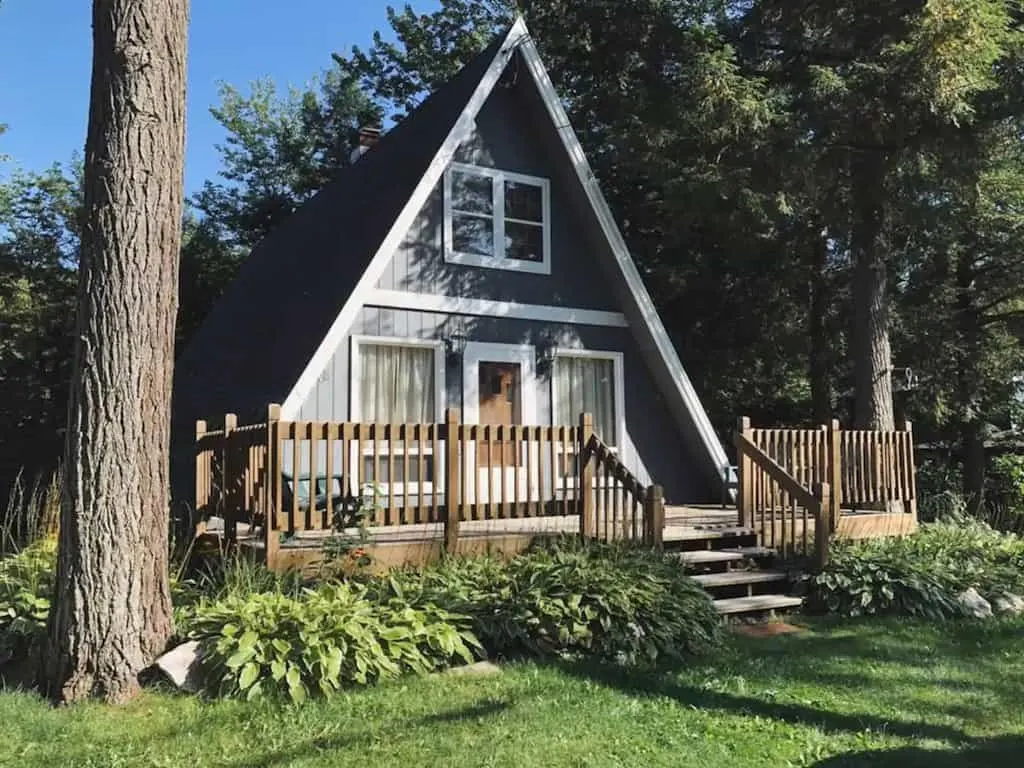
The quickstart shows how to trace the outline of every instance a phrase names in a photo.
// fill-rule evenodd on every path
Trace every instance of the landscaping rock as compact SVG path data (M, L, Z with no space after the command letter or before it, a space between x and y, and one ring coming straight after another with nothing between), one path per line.
M203 686L199 655L199 643L195 641L190 641L176 647L158 658L155 665L173 684L181 690L192 693L199 691Z
M468 665L453 667L447 670L444 674L455 675L462 675L486 677L498 675L502 672L501 668L492 662L486 661L481 661L476 663Z
M973 588L969 588L958 595L957 599L961 609L966 616L979 619L991 617L993 612L991 604L986 600Z
M992 603L993 610L996 614L1009 615L1014 616L1024 614L1024 598L1014 594L1008 593L994 599Z

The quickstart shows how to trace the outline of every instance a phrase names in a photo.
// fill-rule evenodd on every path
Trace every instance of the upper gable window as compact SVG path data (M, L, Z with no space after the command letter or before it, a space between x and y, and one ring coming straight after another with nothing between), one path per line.
M446 261L474 266L550 274L550 190L548 180L489 168L453 163L444 175L444 244Z

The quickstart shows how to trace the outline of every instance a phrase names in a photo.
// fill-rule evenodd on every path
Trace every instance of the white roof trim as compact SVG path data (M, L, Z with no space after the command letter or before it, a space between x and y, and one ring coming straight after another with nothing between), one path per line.
M709 460L714 463L714 472L725 480L729 463L728 458L721 444L644 285L619 228L597 183L595 176L536 48L531 39L527 38L519 47L540 94L604 233L628 288L675 385L676 392L689 414L707 451Z
M630 254L567 115L521 16L516 20L467 104L338 315L282 405L282 418L286 420L295 418L362 306L368 299L390 259L452 159L460 143L470 135L475 119L517 48L522 55L606 238L627 287L674 384L675 392L697 431L715 475L728 480L728 458L687 375Z
M436 154L355 287L282 405L282 420L294 419L350 327L369 294L374 288L392 256L453 157L458 147L471 133L476 117L504 70L520 42L527 34L525 23L519 17L509 31L498 52L475 89L466 106Z

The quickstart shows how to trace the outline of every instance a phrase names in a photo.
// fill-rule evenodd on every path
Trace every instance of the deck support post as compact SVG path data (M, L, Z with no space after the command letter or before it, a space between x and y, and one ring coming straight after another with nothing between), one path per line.
M277 404L269 404L267 415L267 450L265 496L263 507L264 515L263 530L266 567L272 571L276 570L279 558L280 542L280 514L282 506L282 464L280 430L281 406Z
M817 501L817 508L815 516L815 569L820 571L829 564L829 546L834 523L832 517L831 493L829 483L825 482L816 485L814 489L814 496Z
M594 433L592 413L581 413L579 419L579 443L576 449L577 463L577 487L580 522L580 536L585 540L593 538L595 533L594 506L594 463L590 454L589 442Z
M911 470L907 473L908 482L910 486L909 491L909 501L904 504L904 511L913 515L915 526L918 519L918 513L916 489L916 481L914 469L915 464L913 459L914 445L912 426L912 422L906 421L903 426L902 431L907 434L906 444L908 453L908 462Z
M663 548L663 536L665 520L664 511L664 496L663 487L659 485L652 485L648 487L644 505L644 517L645 537L647 545L659 551Z
M226 413L224 417L222 466L222 482L221 513L224 523L224 529L225 541L228 546L234 546L237 537L238 495L236 486L238 474L235 467L235 457L232 448L232 433L237 429L238 423L237 415L233 413Z
M736 502L739 514L739 522L741 526L753 528L754 524L753 499L751 491L751 485L753 478L749 459L743 452L739 451L737 466L737 495ZM739 433L749 439L751 430L751 421L749 417L743 417L739 420L738 427Z
M842 465L840 422L836 419L832 419L829 426L828 442L827 446L828 456L827 462L828 470L825 476L831 491L829 505L829 533L834 533L838 525L841 513Z
M444 530L444 545L446 553L453 554L457 551L460 517L459 489L460 483L460 409L450 408L445 411L445 430L444 437L446 446L445 459L445 483Z

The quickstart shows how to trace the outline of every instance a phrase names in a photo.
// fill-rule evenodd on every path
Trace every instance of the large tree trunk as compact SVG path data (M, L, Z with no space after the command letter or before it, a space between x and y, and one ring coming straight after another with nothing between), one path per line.
M78 330L67 436L56 598L50 621L46 681L50 695L60 703L96 696L117 703L136 693L138 675L164 648L172 630L168 574L168 463L170 400L183 189L185 70L188 0L95 0L93 8L93 70L85 168L85 211L78 303Z
M887 265L888 255L884 227L884 165L880 158L870 157L855 165L854 183L857 200L853 235L854 269L852 298L853 304L853 330L851 342L854 373L854 420L859 429L894 430L891 347L890 343Z

